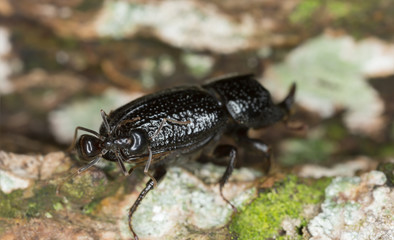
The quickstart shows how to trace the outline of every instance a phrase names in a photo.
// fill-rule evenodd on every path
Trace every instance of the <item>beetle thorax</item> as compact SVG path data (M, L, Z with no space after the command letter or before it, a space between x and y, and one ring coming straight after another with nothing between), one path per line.
M147 150L148 142L146 133L139 129L130 131L129 136L116 136L110 135L104 140L102 144L103 148L114 153L121 153L125 157L131 157L137 154L141 154Z
M126 148L132 145L132 139L128 138L117 138L115 139L111 137L109 137L103 141L103 147L109 151L115 152L118 149Z

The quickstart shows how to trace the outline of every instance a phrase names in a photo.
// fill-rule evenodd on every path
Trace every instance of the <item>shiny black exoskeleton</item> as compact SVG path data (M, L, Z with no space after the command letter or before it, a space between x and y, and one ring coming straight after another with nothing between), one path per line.
M138 238L132 227L132 216L141 201L149 191L155 187L157 183L165 174L167 165L173 162L167 161L200 150L209 143L216 143L222 135L236 136L238 142L248 146L262 153L262 157L269 160L269 147L257 139L249 139L246 132L250 128L263 128L286 119L294 100L295 87L294 83L287 97L277 105L272 102L269 92L250 75L240 75L217 80L202 86L183 87L173 88L139 98L115 110L108 115L103 110L101 113L103 120L99 133L82 127L76 127L74 142L80 158L91 161L77 172L81 173L102 159L117 162L125 176L129 174L136 168L144 165L144 173L151 178L145 188L129 211L129 226L136 240ZM236 147L229 145L216 145L212 155L216 157L228 157L228 163L226 171L220 180L220 192L223 199L235 209L233 205L223 196L222 189L231 174L235 164L237 153ZM78 129L91 133L82 135L75 141ZM128 171L123 163L130 163L134 165ZM150 174L150 170L154 170L154 174Z

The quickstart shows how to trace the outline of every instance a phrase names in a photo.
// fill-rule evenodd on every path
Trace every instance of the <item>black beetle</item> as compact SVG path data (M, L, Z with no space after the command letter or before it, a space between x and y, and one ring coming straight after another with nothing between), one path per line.
M209 143L217 143L222 135L235 137L237 142L241 145L248 145L261 153L261 157L268 161L267 165L269 168L269 147L259 140L248 138L247 131L251 128L263 128L280 121L286 121L294 101L295 83L291 88L287 97L277 105L272 102L270 93L249 74L223 78L201 86L178 87L165 90L139 98L113 111L108 115L101 109L101 114L103 121L99 133L89 129L81 127L76 127L74 140L71 148L75 147L81 159L91 161L86 165L78 170L78 174L94 165L102 159L117 162L124 174L129 175L135 168L144 166L144 172L150 179L129 211L128 217L130 229L135 239L139 239L132 226L132 216L140 203L147 193L157 185L157 181L161 180L166 172L166 168L170 163L169 159L176 159L184 155L197 152ZM235 207L223 196L222 189L232 172L236 161L237 151L235 146L214 144L215 148L213 154L216 158L228 157L228 164L226 170L219 182L221 197L236 211ZM91 134L84 134L76 141L78 130L85 131ZM134 164L128 171L124 163ZM150 170L154 170L154 175L150 174Z

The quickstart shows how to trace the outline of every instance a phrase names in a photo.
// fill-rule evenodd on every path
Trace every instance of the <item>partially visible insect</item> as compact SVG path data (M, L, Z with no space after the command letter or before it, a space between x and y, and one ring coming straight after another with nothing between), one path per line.
M102 159L117 162L124 175L130 175L137 167L144 167L144 173L150 179L129 211L128 216L129 227L135 239L139 239L132 226L132 217L139 204L149 191L156 187L158 182L163 178L169 165L174 163L173 159L197 152L208 145L214 144L213 157L228 157L228 165L219 183L221 197L236 211L235 207L223 194L223 187L232 173L237 157L237 147L230 145L223 145L217 144L221 136L225 135L233 137L239 145L247 145L260 152L262 157L266 160L268 167L270 154L268 146L259 140L249 138L247 134L249 128L259 129L267 127L279 121L286 121L294 101L295 83L291 87L287 97L280 104L274 104L268 91L254 79L253 75L239 75L220 79L204 85L172 88L139 98L115 110L108 115L101 109L101 115L103 122L98 132L82 127L76 127L72 148L76 148L80 158L91 162L78 170L77 174L81 173L97 163ZM77 134L79 130L89 133L81 135L76 142ZM128 171L123 163L130 163L134 165Z

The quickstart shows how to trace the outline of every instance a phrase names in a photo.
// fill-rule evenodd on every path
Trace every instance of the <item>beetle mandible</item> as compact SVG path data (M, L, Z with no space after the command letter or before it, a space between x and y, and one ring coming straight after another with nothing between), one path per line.
M268 146L258 139L252 139L247 136L248 129L252 128L257 129L267 127L279 121L287 121L291 107L294 102L295 84L292 85L286 98L278 104L274 104L269 93L252 75L248 74L222 78L201 86L176 87L141 97L113 111L108 115L101 109L101 115L103 122L98 132L82 127L77 127L71 148L75 147L80 158L90 162L78 170L76 174L80 174L103 159L117 163L124 175L130 175L135 168L144 167L144 174L150 178L146 185L135 202L129 210L128 217L129 228L136 240L138 237L132 226L132 217L138 206L147 193L157 186L157 182L163 178L169 165L174 162L167 161L183 155L191 154L205 147L209 143L215 143L214 157L228 157L227 167L219 182L221 197L236 211L235 207L223 194L223 187L232 173L237 157L237 147L228 144L224 145L216 144L222 135L233 136L240 145L248 145L260 152L266 159L268 168L270 155ZM128 171L123 163L130 163L134 165ZM89 133L81 135L77 141L77 135L79 130Z

